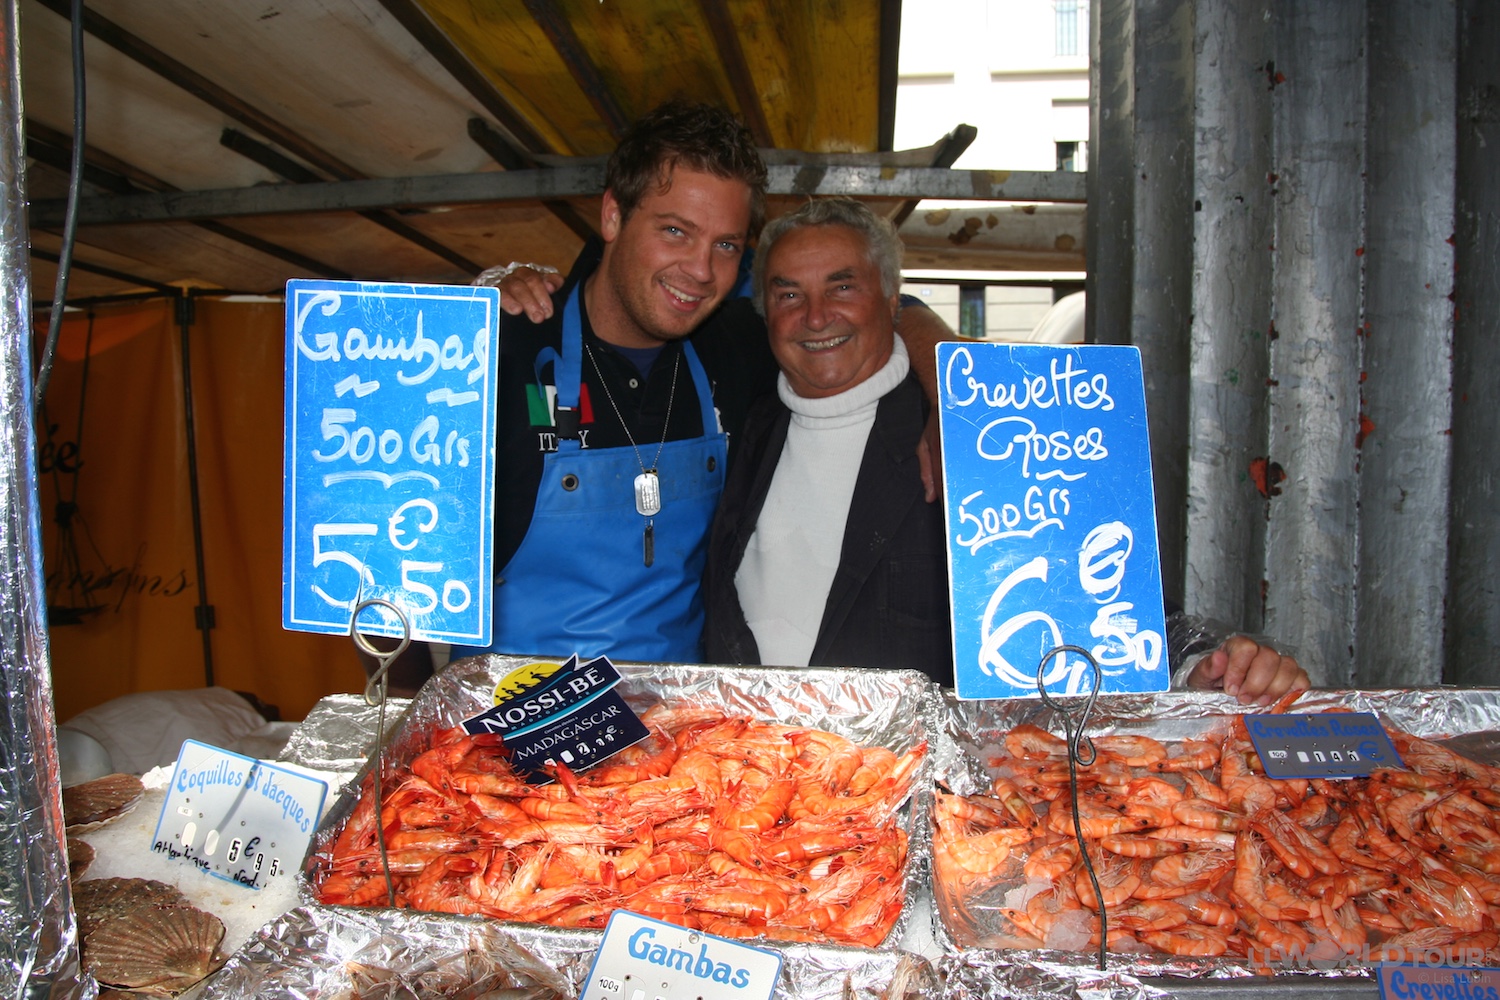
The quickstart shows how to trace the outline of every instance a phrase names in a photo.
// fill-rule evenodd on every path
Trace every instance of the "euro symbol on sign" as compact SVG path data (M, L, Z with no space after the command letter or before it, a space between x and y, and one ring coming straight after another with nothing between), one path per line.
M410 537L410 541L403 541L409 535L403 525L407 512L419 510L427 512L428 518L424 521L414 521L418 532L424 534L432 531L438 525L438 509L432 501L425 498L418 498L402 504L388 519L388 536L392 545L399 550L408 551L415 547L420 538Z
M1361 756L1376 762L1383 760L1383 755L1376 744L1372 741L1363 741L1357 748L1358 752Z

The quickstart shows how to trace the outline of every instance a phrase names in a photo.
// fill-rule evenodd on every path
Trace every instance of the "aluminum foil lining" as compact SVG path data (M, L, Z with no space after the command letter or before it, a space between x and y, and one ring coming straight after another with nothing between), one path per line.
M1163 955L1108 955L1105 971L1097 969L1097 952L1020 951L962 947L958 942L980 941L999 929L1002 920L994 910L1004 901L984 896L967 900L967 919L945 900L942 888L934 886L935 934L946 955L936 964L948 998L1090 996L1096 994L1149 1000L1160 992L1142 979L1171 976L1171 991L1179 995L1223 993L1222 982L1258 976L1255 969L1238 959L1194 959ZM1500 689L1427 688L1359 691L1318 690L1305 694L1289 711L1314 713L1333 708L1375 713L1387 726L1444 742L1456 751L1487 763L1500 764ZM1226 724L1228 717L1265 709L1242 706L1222 693L1189 691L1153 695L1101 696L1086 726L1086 735L1141 734L1168 741L1199 737ZM936 776L953 791L968 795L988 790L985 762L999 750L1004 733L1025 722L1061 734L1061 719L1037 699L962 702L944 693L946 738L957 744L952 767ZM1277 982L1301 979L1330 985L1337 979L1364 979L1354 989L1376 993L1369 968L1313 964L1304 969L1278 972ZM1072 711L1083 699L1069 699L1064 706Z
M551 989L537 996L577 997L603 933L392 909L325 907L315 901L310 878L353 809L368 766L350 781L316 833L299 879L303 905L267 928L210 982L207 997L406 997L491 996L466 992L410 991L406 983L475 963L474 951L503 964L516 983L494 989ZM942 704L933 685L920 672L620 664L623 697L639 712L659 701L711 705L725 712L829 730L865 745L883 745L900 754L941 731ZM937 1000L942 990L928 959L895 946L914 934L930 942L930 926L913 927L913 901L930 899L930 789L936 763L931 753L913 780L917 793L903 815L910 841L906 888L908 901L885 947L875 949L755 941L784 955L783 974L775 996L808 1000L847 998ZM530 659L491 655L455 661L425 686L391 735L381 760L383 777L419 753L433 727L449 727L491 706L497 681ZM284 758L325 767L354 756L345 748L358 745L375 731L363 703L330 707L310 728L317 733L295 735ZM387 984L367 988L372 976ZM550 980L540 970L556 970Z
M36 440L37 399L33 394L33 311L27 221L27 173L20 60L20 4L0 6L0 300L0 410L5 415L0 436L0 664L0 822L0 996L49 998L92 997L93 981L81 970L76 922L70 903L51 665L49 655Z
M324 907L309 902L266 927L207 984L204 997L480 997L486 1000L576 997L600 934L405 912ZM1057 718L1036 700L960 702L917 678L872 671L804 671L623 665L624 690L639 709L659 697L710 697L729 710L794 719L897 748L924 732L929 742L929 774L965 795L985 788L985 748L996 745L1005 731L1024 721L1060 731ZM1166 995L1258 996L1267 988L1296 988L1285 973L1275 987L1239 962L1110 954L1105 971L1094 968L1096 954L958 949L940 916L930 930L945 953L931 962L896 949L778 946L787 959L787 976L778 997L1077 998L1084 1000L1157 1000ZM1500 690L1435 688L1414 690L1309 692L1296 704L1297 712L1342 707L1379 714L1389 724L1429 738L1448 739L1454 750L1500 764ZM1172 692L1167 694L1101 697L1087 730L1094 734L1139 732L1170 740L1197 736L1245 708L1217 692ZM356 695L325 699L289 743L283 759L353 774L364 757L349 748L367 744L375 733L375 711ZM398 730L386 759L397 760L412 725L446 723L486 705L488 689L511 661L490 657L453 664L453 672L430 683ZM1368 1000L1378 993L1363 969L1301 973L1321 992ZM912 842L912 870L921 911L931 906L930 841ZM351 798L334 807L314 849L325 843L353 805ZM440 992L458 968L475 984L471 992ZM922 925L897 929L908 949ZM387 714L397 720L405 703L393 702ZM913 806L925 818L926 801ZM921 708L907 711L915 695Z
M1430 688L1375 690L1316 690L1305 693L1288 711L1314 713L1335 707L1377 714L1385 724L1425 738L1448 741L1453 750L1489 763L1500 763L1500 688ZM1060 735L1063 731L1059 716L1036 699L959 701L951 691L944 691L940 740L954 744L935 759L937 778L958 794L976 794L990 786L983 762L994 755L1003 735L1020 723L1031 723ZM1243 706L1218 691L1174 691L1157 694L1100 696L1086 727L1086 735L1142 734L1166 741L1200 737L1230 716L1266 711L1258 706ZM1072 711L1072 700L1063 703Z
M322 698L295 729L280 753L278 759L313 769L353 775L365 767L374 744L381 714L377 708L369 706L361 695L340 694ZM411 699L389 698L386 703L384 715L387 735L395 731L411 704Z
M266 926L210 980L198 1000L416 1000L574 1000L589 970L602 932L539 929L523 925L439 915L410 915L403 912L309 905L296 908ZM825 997L938 998L942 994L932 966L920 957L891 949L877 950L783 946L783 979L776 996Z
M939 962L940 974L945 984L944 996L950 1000L990 1000L1002 997L1019 1000L1165 1000L1173 996L1172 992L1143 983L1136 977L1118 970L1081 969L1066 963L1047 963L1041 960L1013 965L993 951L968 955L948 956Z

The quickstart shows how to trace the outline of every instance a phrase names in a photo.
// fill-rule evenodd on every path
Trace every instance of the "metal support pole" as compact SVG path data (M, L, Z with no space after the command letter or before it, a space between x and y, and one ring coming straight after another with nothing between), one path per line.
M1366 183L1366 287L1359 420L1359 510L1355 684L1373 688L1436 684L1442 680L1444 598L1446 594L1452 403L1452 364L1454 231L1456 14L1453 0L1369 0Z
M1455 275L1455 313L1453 343L1452 489L1446 682L1494 685L1500 653L1500 519L1496 515L1496 469L1500 467L1500 289L1500 164L1494 155L1500 141L1500 14L1489 0L1459 0L1458 106Z
M1135 117L1134 90L1135 64L1134 0L1097 0L1090 6L1091 92L1089 167L1086 177L1087 200L1086 243L1088 247L1086 337L1088 343L1130 344L1134 265L1135 213L1134 152Z
M214 607L209 603L207 595L196 443L190 350L190 333L195 314L194 299L185 292L176 302L176 317L180 330L181 373L182 380L187 459L199 604L195 609L195 623L202 637L205 686L214 686L214 679L211 632L215 625Z
M1196 14L1194 229L1185 606L1187 612L1254 630L1261 629L1267 508L1274 486L1260 490L1269 465L1267 442L1267 385L1272 307L1271 249L1273 234L1271 122L1274 34L1261 9L1241 4L1201 3Z
M1272 288L1276 337L1271 346L1269 397L1269 454L1285 474L1280 496L1271 503L1267 535L1268 582L1265 629L1295 647L1314 684L1341 687L1350 684L1353 672L1358 506L1358 432L1360 393L1364 227L1364 200L1367 10L1364 0L1286 6L1275 17L1276 47L1273 99L1275 233Z
M45 627L45 597L35 455L25 163L18 30L18 0L0 4L0 282L4 292L0 314L0 444L0 755L6 765L0 769L0 996L41 1000L90 995L81 977L76 927L69 894L48 642Z
M1135 0L1135 56L1133 165L1134 213L1133 298L1129 318L1130 340L1142 353L1162 582L1167 597L1182 601L1185 560L1188 433L1188 393L1193 270L1194 16L1192 0Z

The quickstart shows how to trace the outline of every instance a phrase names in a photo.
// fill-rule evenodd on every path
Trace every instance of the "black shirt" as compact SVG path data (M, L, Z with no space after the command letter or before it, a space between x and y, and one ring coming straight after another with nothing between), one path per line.
M561 352L563 310L570 292L596 270L604 247L596 238L585 246L563 286L553 297L553 317L536 325L523 316L501 316L495 502L495 572L501 572L519 547L529 527L542 474L545 453L557 450L551 355L538 359L548 349ZM586 351L581 363L580 436L582 448L630 447L632 438L648 466L661 440L695 438L704 434L695 385L679 343L667 344L644 379L632 361L593 334L580 291L580 318ZM735 440L753 401L775 388L777 369L762 321L747 298L726 300L689 338L709 378L720 425L729 436L732 461ZM666 426L670 398L670 426Z

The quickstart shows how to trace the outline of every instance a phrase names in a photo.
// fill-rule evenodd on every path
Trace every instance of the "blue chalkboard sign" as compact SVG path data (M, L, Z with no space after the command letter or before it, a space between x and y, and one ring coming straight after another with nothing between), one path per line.
M353 608L359 602L379 597L404 609L416 639L486 646L491 641L492 545L496 378L499 293L495 288L294 280L287 285L286 316L283 626L289 630L347 633ZM401 635L400 621L377 606L360 615L359 630L368 634Z
M1037 696L1037 666L1050 649L1066 644L1087 648L1102 668L1102 692L1166 691L1170 675L1164 643L1165 626L1140 354L1136 348L1108 346L1067 347L949 342L937 346L957 695L965 699ZM1049 693L1085 693L1093 682L1084 658L1063 652L1048 660L1045 681Z

